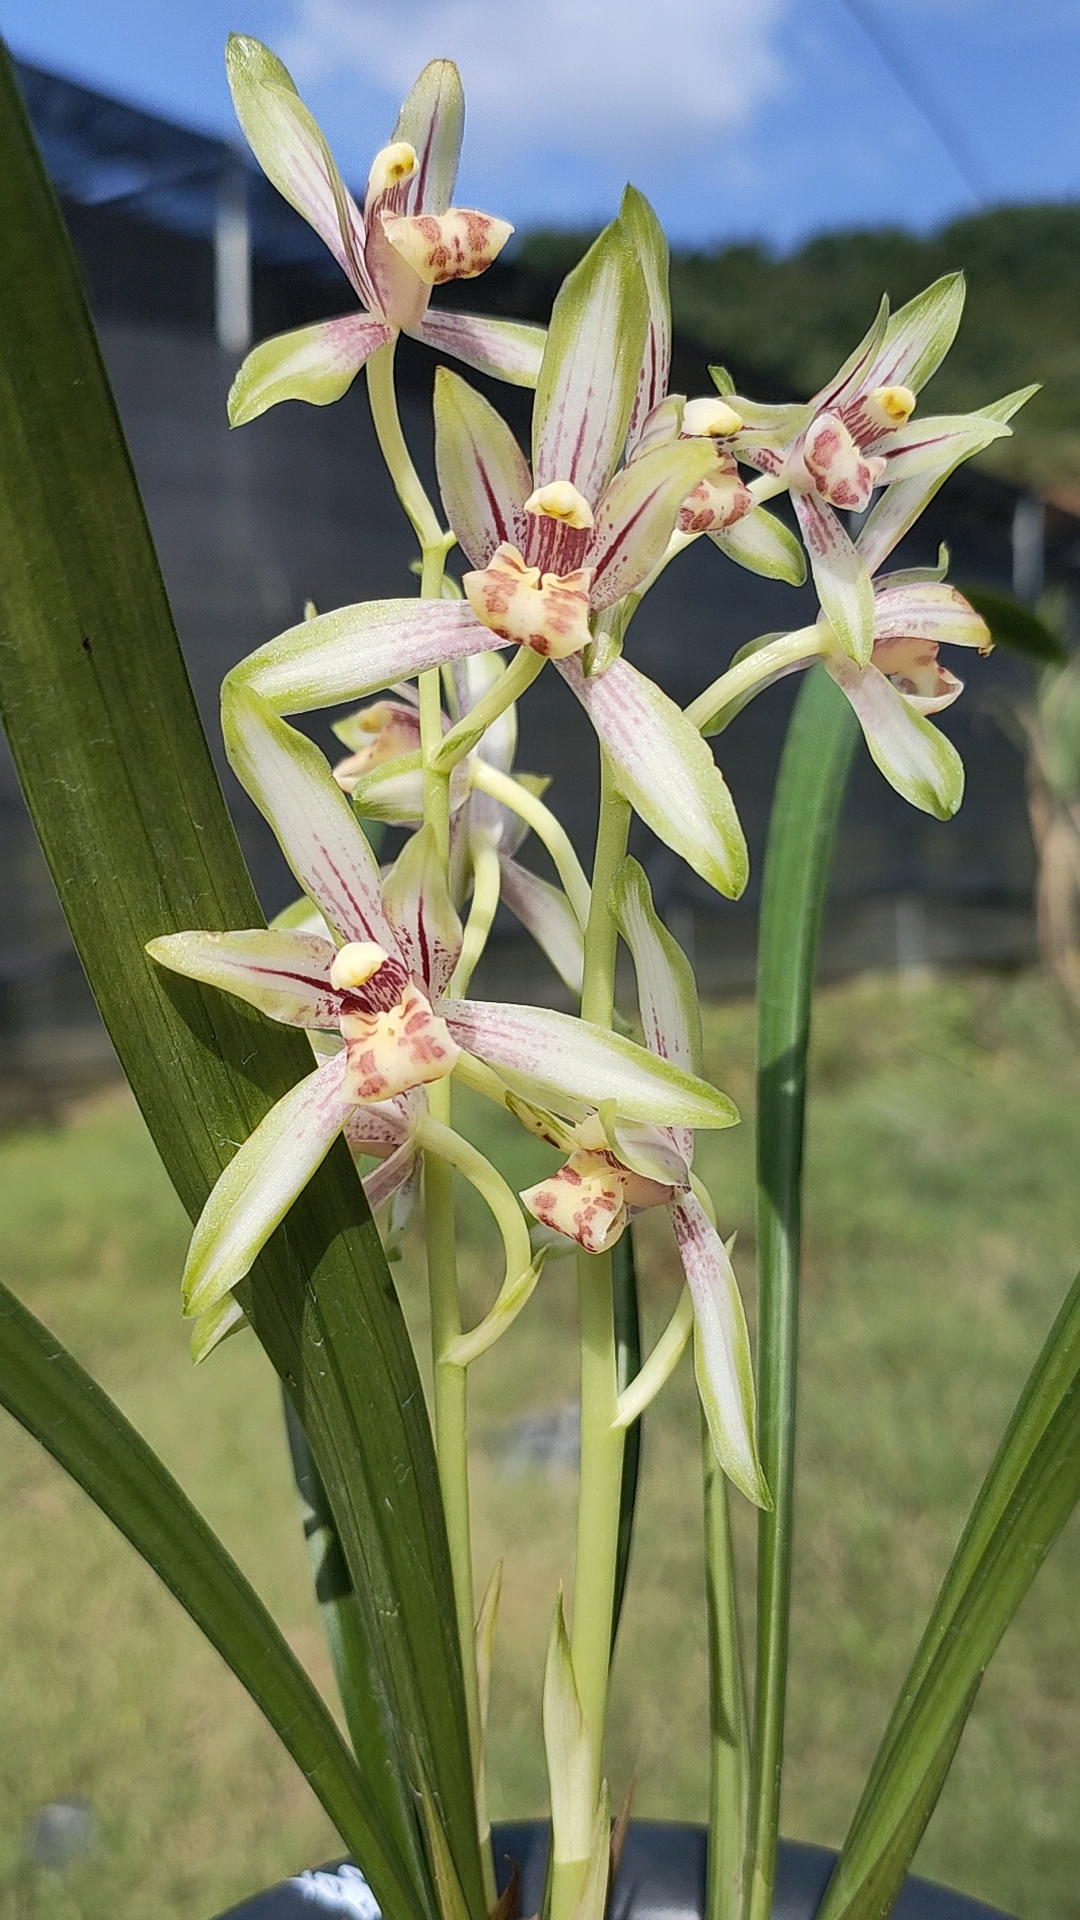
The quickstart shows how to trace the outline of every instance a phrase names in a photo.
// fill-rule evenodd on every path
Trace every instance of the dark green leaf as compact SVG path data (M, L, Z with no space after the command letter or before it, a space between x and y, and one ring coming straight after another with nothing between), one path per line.
M1062 664L1069 659L1068 650L1059 636L1023 602L1011 595L965 584L959 590L989 627L995 646L1020 655L1038 665Z
M251 1586L167 1470L116 1406L51 1333L0 1282L0 1401L79 1483L163 1579L254 1698L283 1741L340 1831L362 1843L365 1860L393 1894L398 1912L423 1915L405 1865L397 1851L372 1792L346 1748L324 1704Z
M91 986L162 1157L193 1217L237 1145L312 1063L303 1035L268 1023L236 1002L155 968L142 949L154 934L262 924L193 703L147 527L68 243L5 58L0 76L0 448L0 707L19 775ZM386 1823L411 1871L417 1902L434 1912L434 1884L416 1814L415 1771L403 1728L416 1741L472 1911L484 1912L462 1684L437 1476L417 1369L385 1262L346 1149L339 1143L267 1249L244 1289L244 1307L301 1417L334 1517L362 1617L373 1685L367 1707L373 1755L394 1761L370 1777ZM393 1889L375 1889L390 1916L403 1911Z
M850 705L821 666L808 673L797 697L777 778L764 869L758 963L758 1107L757 1136L759 1321L758 1342L759 1455L775 1508L759 1515L757 1683L752 1747L747 1882L748 1920L769 1920L774 1884L785 1707L793 1519L794 1441L802 1181L808 1043L818 940L836 830L858 727Z

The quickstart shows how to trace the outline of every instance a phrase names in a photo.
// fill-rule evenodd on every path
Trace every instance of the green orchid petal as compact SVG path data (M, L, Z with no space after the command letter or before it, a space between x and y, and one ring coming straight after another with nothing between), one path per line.
M617 786L648 826L710 885L727 897L738 898L748 878L748 857L744 836L729 790L701 734L661 689L620 657L601 676L587 679L577 658L554 663L590 717L612 761Z
M432 826L427 824L409 838L384 881L382 891L383 906L408 968L421 979L430 995L442 994L448 985L462 947L462 927L448 891L443 864L439 859Z
M171 970L237 996L276 1021L308 1028L337 1028L340 997L329 981L335 949L330 941L313 934L276 928L235 932L185 932L149 941L146 951L160 964Z
M299 623L247 657L229 674L225 688L247 688L277 713L299 713L359 698L461 657L491 649L492 636L463 601L403 599L367 602L344 607Z
M538 489L557 481L570 481L594 507L610 480L625 443L638 386L649 321L648 297L641 267L617 222L606 228L562 286L553 309L538 382L533 417L533 476Z
M429 308L416 330L416 336L438 351L449 353L482 373L515 386L533 388L537 385L547 336L544 327L535 324Z
M341 1094L348 1056L343 1053L321 1066L283 1097L271 1110L223 1171L196 1224L181 1284L186 1314L201 1317L218 1304L247 1274L260 1251L327 1154L354 1105Z
M793 503L805 540L822 610L847 655L860 666L869 660L873 643L873 592L866 563L831 508L812 493L794 493Z
M639 455L617 474L598 505L586 562L593 571L589 605L595 610L604 610L637 586L664 555L681 506L688 495L716 463L712 443L688 439L661 445Z
M736 1125L739 1113L727 1096L675 1063L659 1058L631 1040L565 1014L546 1009L488 1002L440 1001L437 1008L459 1046L493 1066L508 1085L527 1099L557 1109L569 1100L574 1110L596 1108L605 1100L612 1101L620 1116L653 1124L712 1129Z
M643 360L629 426L630 444L635 444L645 419L666 395L671 359L671 318L669 290L669 249L662 227L650 203L636 188L628 185L624 191L619 214L619 224L635 253L643 275L648 305L648 329Z
M320 128L301 100L285 65L252 35L231 34L227 43L226 66L235 109L248 142L266 177L321 237L368 307L377 305L363 262L364 225L362 217L347 189Z
M716 546L736 563L761 576L782 581L793 586L801 586L806 579L807 565L804 550L794 534L775 516L760 507L752 510L726 530L708 534Z
M373 941L392 954L395 941L382 907L379 872L369 845L321 753L308 739L282 722L256 694L226 680L222 701L222 729L231 766L268 822L303 892L315 903L343 941Z
M536 942L570 991L579 999L583 988L584 942L581 926L564 892L511 858L504 856L500 860L502 881L501 898Z
M694 1309L695 1325L695 1371L699 1394L718 1462L736 1487L757 1507L770 1508L771 1501L758 1458L755 1443L756 1409L751 1354L742 1301L727 1250L696 1197L688 1195L672 1207L672 1220Z
M943 276L897 311L889 321L881 348L863 383L865 387L904 386L917 394L938 368L952 344L962 316L966 292L965 278L962 272L954 272Z
M231 386L227 404L229 424L234 427L246 424L283 400L300 400L320 407L331 403L343 396L370 355L394 338L395 328L363 312L297 329L261 342L246 356Z
M434 393L435 455L438 480L447 516L459 543L474 568L486 568L500 543L518 544L517 518L533 489L528 465L508 425L490 403L457 375L442 366L436 370Z
M703 1046L700 1010L694 973L686 954L656 914L646 873L637 861L628 856L619 869L609 897L609 908L633 958L645 1042L652 1052L699 1076L703 1070Z
M840 653L825 656L825 666L848 698L857 716L872 758L894 789L911 804L941 820L952 818L961 803L964 789L964 766L953 744L906 700L875 665L859 668Z
M451 204L460 156L464 128L465 100L459 72L452 60L435 59L424 68L404 102L392 135L393 143L404 142L412 146L417 156L417 169L408 183L407 210L443 214Z
M857 546L869 571L875 574L967 453L963 448L951 449L946 447L941 465L886 486L858 537ZM1040 389L1037 383L1016 391L978 411L987 420L1005 423Z

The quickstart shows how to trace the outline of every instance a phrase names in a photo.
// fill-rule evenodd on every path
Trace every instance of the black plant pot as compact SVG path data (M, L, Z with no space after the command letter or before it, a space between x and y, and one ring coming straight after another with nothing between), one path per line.
M682 1823L638 1821L631 1824L622 1853L611 1910L611 1920L701 1920L705 1897L706 1829ZM299 1876L237 1905L219 1920L373 1920L379 1911L358 1871L346 1865ZM837 1856L828 1849L796 1842L782 1842L772 1920L812 1920ZM548 1841L547 1823L527 1820L494 1825L496 1869L501 1890L507 1880L514 1860L522 1873L521 1913L536 1914L540 1904ZM893 1920L1010 1920L996 1909L921 1879L909 1877L894 1909Z

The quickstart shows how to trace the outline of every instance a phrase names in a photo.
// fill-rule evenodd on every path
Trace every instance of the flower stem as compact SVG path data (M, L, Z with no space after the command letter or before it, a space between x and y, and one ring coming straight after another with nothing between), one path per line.
M614 1424L618 1413L618 1372L610 1254L592 1255L578 1254L581 1361L581 1459L571 1651L575 1679L589 1744L588 1815L591 1819L599 1800L618 1551L620 1502L625 1432ZM616 873L625 855L631 810L615 786L609 761L602 750L600 812L590 909L586 926L582 1018L609 1028L613 1018L617 930L608 908L608 897ZM576 1899L576 1876L563 1876L553 1885L552 1920L564 1920ZM582 1882L587 1863L581 1862Z
M518 781L478 757L470 768L470 784L517 813L537 835L552 859L575 916L583 928L588 927L590 915L590 886L566 830L541 799ZM610 1015L599 1024L611 1025Z
M684 1286L667 1326L649 1356L633 1379L619 1395L616 1424L625 1430L639 1417L657 1396L673 1373L693 1333L694 1323L693 1303L688 1288Z
M779 636L730 667L689 704L685 711L692 724L705 732L724 709L736 701L742 703L769 680L781 673L811 662L824 651L831 634L829 629L813 625Z
M435 1444L450 1557L474 1777L478 1777L482 1748L475 1636L475 1607L471 1548L466 1371L447 1357L462 1330L457 1266L452 1167L434 1152L424 1155L425 1227L431 1320ZM377 438L400 501L416 533L422 550L421 598L440 598L446 557L454 538L443 530L416 471L402 431L394 382L394 346L393 342L372 355L367 364L368 394ZM420 722L425 824L431 828L444 872L449 867L449 774L436 771L431 761L443 738L440 676L437 666L419 675ZM451 1127L451 1084L445 1079L428 1088L428 1108L435 1126ZM490 1830L480 1833L485 1895L490 1909L496 1897ZM477 1792L477 1805L485 1804L483 1793Z
M737 1610L727 1482L715 1454L706 1422L702 1421L710 1688L710 1807L706 1920L739 1920L742 1908L749 1779L749 1734Z
M449 772L477 743L484 733L527 689L537 677L545 664L544 657L526 646L520 646L516 655L495 683L444 737L435 756L435 763L441 772Z
M413 527L422 549L433 548L447 538L417 473L405 440L398 411L394 378L395 340L372 354L366 364L368 392L373 423L382 454L402 506ZM423 597L439 597L437 592Z
M450 997L459 998L466 994L475 968L484 950L498 906L501 888L501 869L497 850L486 838L478 838L471 849L473 874L473 894L460 955L448 989Z

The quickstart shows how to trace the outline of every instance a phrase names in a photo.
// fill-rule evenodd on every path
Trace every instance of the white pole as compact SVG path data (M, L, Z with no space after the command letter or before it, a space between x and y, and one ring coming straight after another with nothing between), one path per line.
M214 241L214 278L216 335L219 345L230 354L242 354L252 342L251 240L246 169L237 162L225 166L218 183Z

